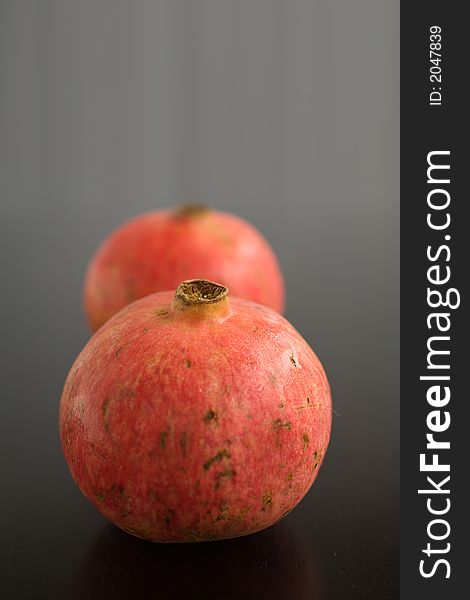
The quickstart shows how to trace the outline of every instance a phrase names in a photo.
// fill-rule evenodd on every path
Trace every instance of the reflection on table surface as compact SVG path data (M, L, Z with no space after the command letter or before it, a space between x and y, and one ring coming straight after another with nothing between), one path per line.
M236 539L216 542L188 544L155 544L132 537L110 524L100 530L79 563L75 575L75 585L79 596L86 598L160 598L199 597L221 598L281 598L310 599L323 597L321 583L314 555L309 555L308 548L295 536L287 520L260 533Z

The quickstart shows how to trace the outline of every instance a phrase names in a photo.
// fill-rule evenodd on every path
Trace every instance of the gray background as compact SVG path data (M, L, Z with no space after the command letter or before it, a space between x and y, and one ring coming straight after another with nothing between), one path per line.
M2 357L1 446L2 475L8 483L1 510L7 524L5 554L8 567L8 591L16 598L29 590L24 570L37 569L37 581L47 580L47 566L63 553L61 542L49 532L75 524L75 555L86 555L89 541L105 523L76 491L62 460L57 434L58 399L68 367L89 336L81 308L81 284L86 264L102 238L121 222L139 212L183 202L201 202L242 215L261 229L277 252L287 283L287 316L319 354L331 381L335 412L332 443L320 477L305 502L291 516L291 535L324 526L325 540L337 536L347 544L368 546L371 556L387 556L377 568L396 568L397 540L399 435L398 428L399 222L399 2L392 0L258 0L134 1L0 1L0 228ZM336 597L326 574L325 598ZM72 577L62 573L62 585L67 589ZM354 572L349 573L345 586L354 585ZM305 537L306 556L315 554Z

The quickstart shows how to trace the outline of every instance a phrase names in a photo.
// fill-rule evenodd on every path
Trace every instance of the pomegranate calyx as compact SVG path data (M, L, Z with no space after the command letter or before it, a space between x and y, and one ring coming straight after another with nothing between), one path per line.
M176 290L173 303L173 307L178 310L197 309L202 309L206 315L209 312L220 317L228 312L228 288L222 284L203 279L192 279L183 281Z

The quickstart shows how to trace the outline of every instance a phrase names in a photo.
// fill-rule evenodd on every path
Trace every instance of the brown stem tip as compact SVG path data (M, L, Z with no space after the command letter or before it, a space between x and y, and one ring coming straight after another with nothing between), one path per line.
M179 218L194 217L198 217L207 214L212 210L209 207L203 204L195 203L189 203L177 207L174 211L175 216Z
M228 288L220 284L208 280L196 279L183 281L178 287L175 294L175 301L183 305L190 306L204 305L211 304L216 304L228 298Z

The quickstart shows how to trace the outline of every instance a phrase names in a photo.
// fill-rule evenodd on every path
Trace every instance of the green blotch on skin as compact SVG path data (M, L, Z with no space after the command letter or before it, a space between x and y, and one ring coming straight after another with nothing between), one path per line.
M309 437L307 433L304 433L303 436L303 442L304 450L309 444Z
M180 446L182 450L183 455L185 456L186 454L188 443L188 434L187 432L183 432L181 435L180 440Z
M117 502L121 503L125 502L128 504L129 499L124 486L120 484L113 484L108 491L109 493L109 498Z
M227 246L233 246L234 243L233 238L232 238L227 235L223 235L219 236L219 238L222 243Z
M111 399L109 398L108 398L104 401L102 409L103 421L104 427L107 432L109 432L109 407Z
M287 478L286 478L288 482L292 481L293 477L293 473L291 471L289 474L288 472Z
M322 454L316 450L315 450L313 454L314 461L313 470L316 470L321 460Z
M105 498L105 497L104 493L98 492L100 493L96 493L95 491L95 496L98 501L103 502L104 502Z
M239 519L244 519L247 515L249 513L250 509L249 507L245 507L241 509L238 516Z
M226 520L228 519L229 507L226 505L224 505L220 510L218 515L215 520L215 522L217 522L221 520Z
M297 368L299 367L298 361L297 361L293 351L290 352L290 357L289 357L292 364Z
M160 448L164 449L166 447L166 443L168 435L168 433L167 431L160 433Z
M175 511L171 509L167 509L166 513L164 517L164 521L166 526L168 527L170 526L175 515Z
M228 478L228 479L232 480L236 473L233 469L226 469L223 471L219 472L216 474L216 478L215 489L219 489L220 486L224 479Z
M227 449L223 449L216 454L203 464L203 469L207 470L211 467L214 462L220 461L225 458L230 458L230 454L228 450Z
M264 507L268 506L271 507L272 507L273 504L272 493L270 490L263 495L262 500Z
M214 411L212 409L208 410L205 416L204 414L203 421L207 424L211 424L209 423L217 424L218 422L218 414Z
M289 421L283 421L280 419L275 419L277 420L273 421L272 426L275 429L279 429L284 428L290 430L291 430L293 424Z

